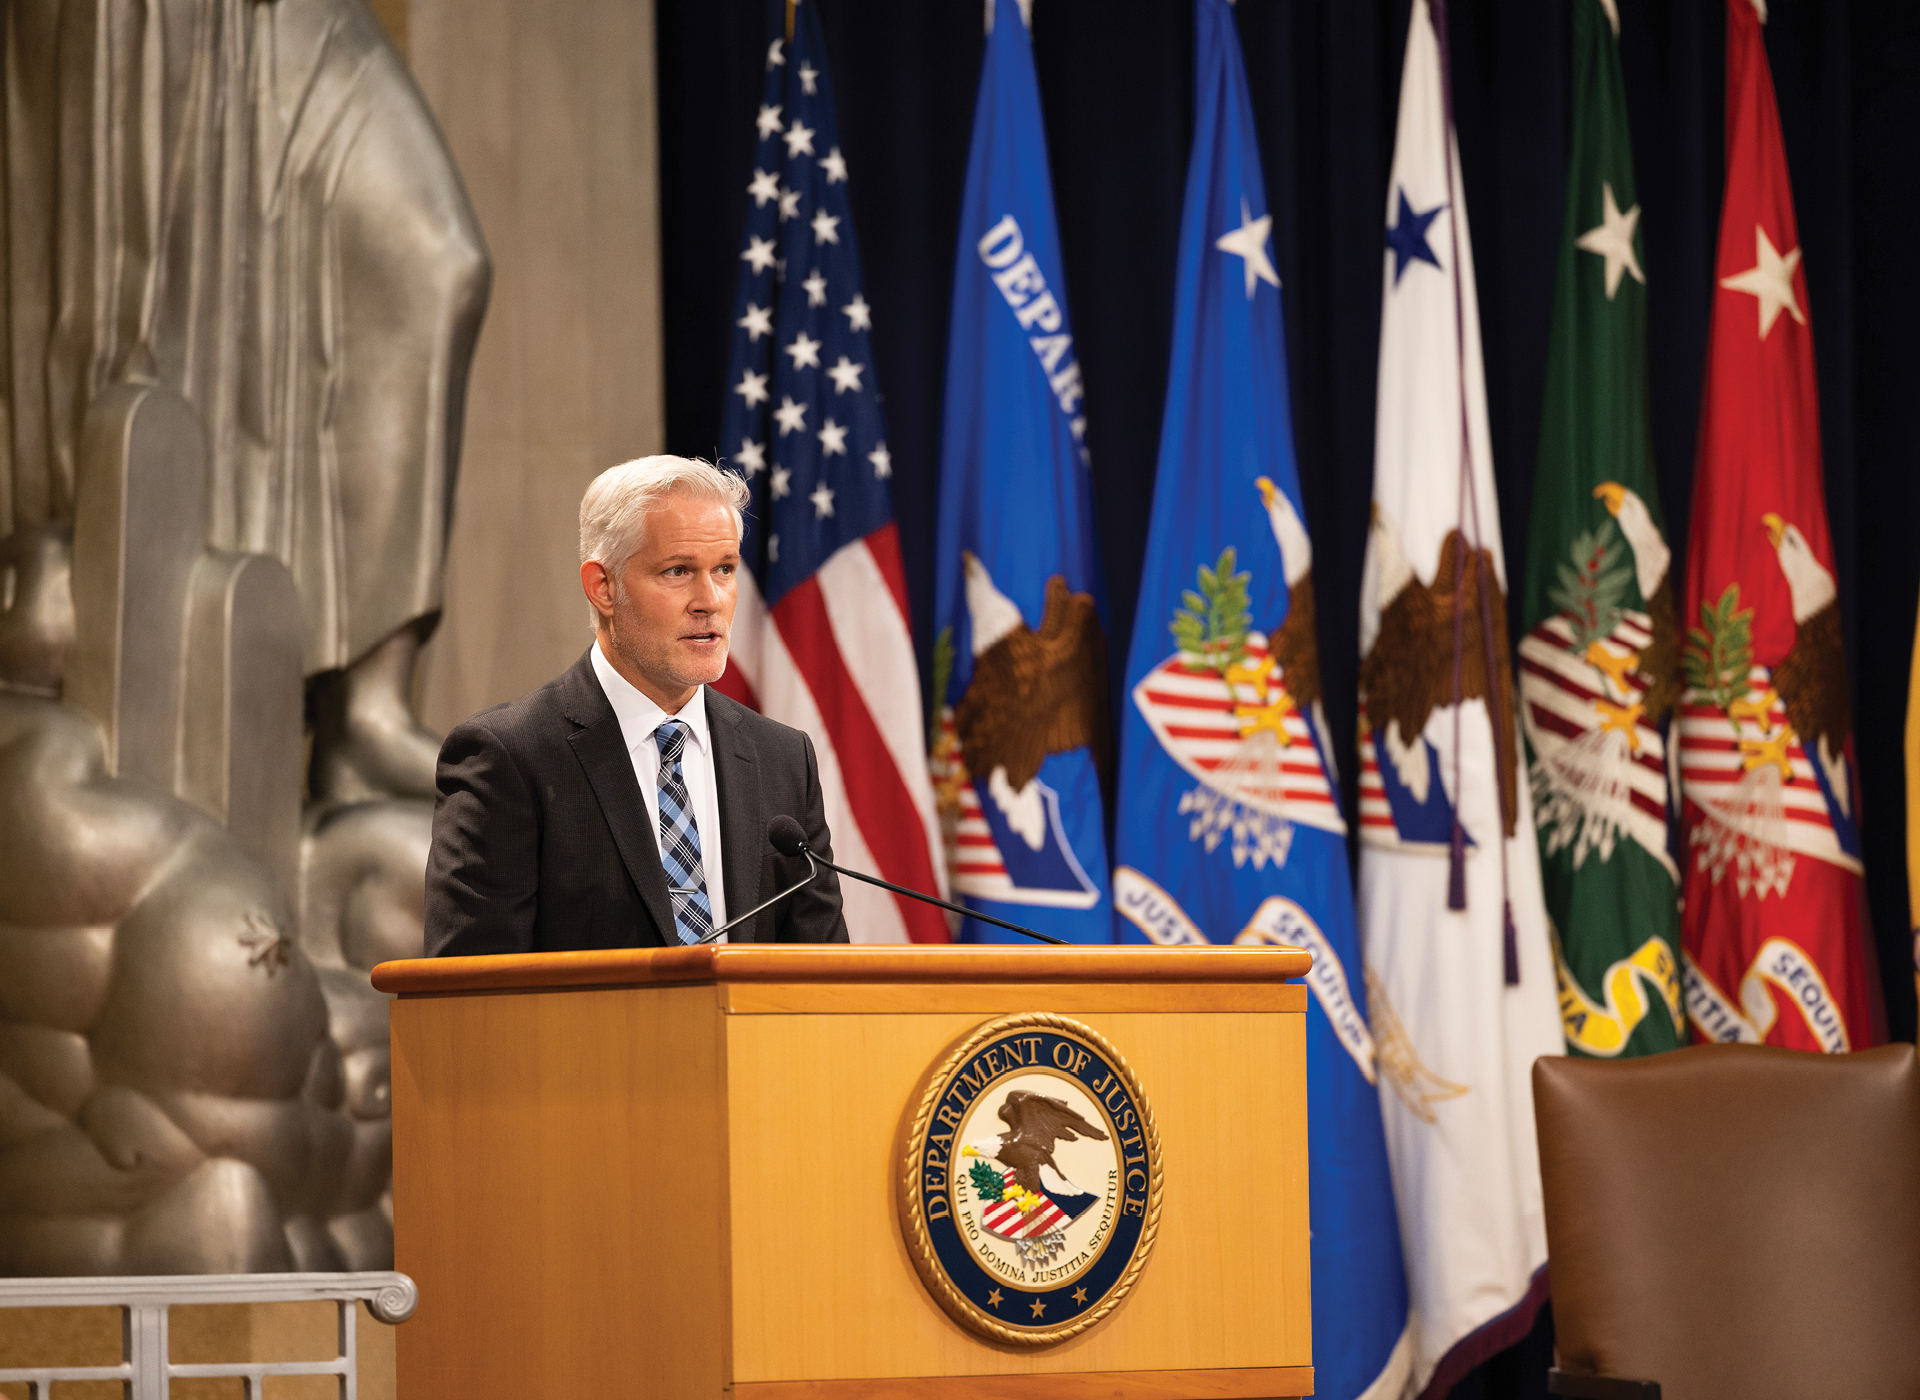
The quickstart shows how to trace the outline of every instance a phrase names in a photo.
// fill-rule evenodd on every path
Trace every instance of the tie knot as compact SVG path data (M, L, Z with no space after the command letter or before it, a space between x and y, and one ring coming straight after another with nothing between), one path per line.
M678 761L690 730L683 720L669 719L654 730L654 737L659 750L662 762L670 764Z

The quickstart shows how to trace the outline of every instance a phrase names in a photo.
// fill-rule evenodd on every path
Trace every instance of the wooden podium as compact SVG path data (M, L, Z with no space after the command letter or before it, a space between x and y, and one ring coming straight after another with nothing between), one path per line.
M399 998L392 1006L395 1262L420 1285L419 1311L397 1334L400 1400L497 1397L802 1400L1300 1396L1312 1393L1304 1024L1308 954L1288 948L777 947L749 946L409 961L381 965L372 980ZM948 1317L917 1273L899 1222L903 1125L931 1068L983 1021L1038 1011L1084 1023L1125 1058L1156 1120L1165 1174L1156 1239L1129 1293L1091 1330L1049 1347L1014 1346L980 1337Z

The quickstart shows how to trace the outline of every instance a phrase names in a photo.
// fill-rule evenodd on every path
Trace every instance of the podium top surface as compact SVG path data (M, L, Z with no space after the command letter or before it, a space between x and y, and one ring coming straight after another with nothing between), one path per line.
M371 974L374 987L400 996L574 987L748 983L1024 984L1173 983L1276 983L1307 975L1312 959L1306 950L1286 946L1165 948L1144 946L968 946L748 945L689 948L634 948L393 961L378 965Z

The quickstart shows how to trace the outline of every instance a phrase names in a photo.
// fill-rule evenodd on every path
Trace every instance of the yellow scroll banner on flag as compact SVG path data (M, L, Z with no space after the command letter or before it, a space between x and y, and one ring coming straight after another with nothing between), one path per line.
M1639 1024L1663 1000L1679 1034L1684 1034L1681 973L1670 946L1662 937L1650 937L1628 956L1610 964L1599 981L1605 997L1604 1006L1588 997L1565 963L1556 935L1554 949L1559 1001L1565 1035L1570 1044L1593 1057L1618 1056Z

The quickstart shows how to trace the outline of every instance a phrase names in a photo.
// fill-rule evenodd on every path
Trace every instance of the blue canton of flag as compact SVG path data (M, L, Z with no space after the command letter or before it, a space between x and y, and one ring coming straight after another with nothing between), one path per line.
M945 890L941 837L928 772L905 580L890 495L893 461L886 440L871 344L872 310L862 294L846 162L838 141L821 26L813 4L796 7L791 44L784 37L784 5L771 0L766 58L721 446L725 465L747 478L753 492L741 551L748 571L741 579L727 672L716 688L812 737L827 820L839 861L913 888ZM849 881L842 892L851 937L860 942L946 941L943 915L922 904Z
M1039 98L1029 37L1016 0L995 0L976 110L957 253L944 412L936 584L936 729L934 767L955 889L980 910L1081 942L1109 942L1111 929L1099 770L1108 750L1107 676L1097 590L1080 368L1070 328ZM983 940L1015 937L967 920L961 936Z
M1196 0L1196 119L1177 267L1175 326L1153 510L1123 707L1114 897L1120 937L1163 944L1292 944L1313 952L1308 1040L1315 1391L1338 1400L1399 1394L1409 1367L1407 1292L1386 1151L1345 836L1320 702L1312 564L1292 440L1279 276L1239 41L1228 0Z
M847 166L839 147L814 6L796 7L796 36L790 55L777 37L769 45L745 250L722 444L732 466L748 478L755 496L743 549L770 608L792 587L810 577L834 550L892 522L891 495L884 485L892 470L871 363L871 310L860 291L857 251L846 190Z

